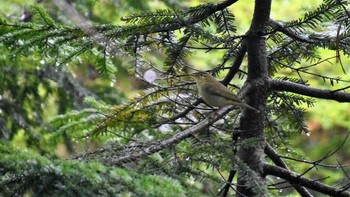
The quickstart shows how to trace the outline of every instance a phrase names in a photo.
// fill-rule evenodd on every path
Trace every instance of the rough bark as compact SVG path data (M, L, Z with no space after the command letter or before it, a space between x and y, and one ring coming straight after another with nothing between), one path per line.
M246 40L248 56L248 78L246 83L249 86L247 94L245 99L248 104L260 110L261 113L257 113L249 110L244 110L240 120L241 138L238 153L239 162L238 167L238 184L236 196L268 196L266 182L263 173L265 139L264 134L264 113L269 92L268 81L269 81L268 74L266 54L266 43L264 33L268 24L271 6L271 0L256 0L254 14L252 24L246 36L247 36Z

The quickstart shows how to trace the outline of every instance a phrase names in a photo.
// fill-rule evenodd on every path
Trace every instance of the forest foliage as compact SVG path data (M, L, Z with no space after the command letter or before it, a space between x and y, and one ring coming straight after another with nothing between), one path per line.
M237 11L238 6L253 8L252 3L238 4L235 9L235 1L225 1L204 3L181 1L175 3L171 1L76 1L33 2L24 6L22 1L5 1L0 3L1 7L7 6L0 14L0 136L0 195L74 195L78 196L93 195L113 196L120 194L127 196L191 196L216 195L223 192L230 172L238 163L234 151L241 145L232 139L235 128L239 127L240 109L234 109L224 117L210 126L200 127L200 132L190 133L192 129L208 117L212 109L199 100L194 82L187 74L195 71L208 70L218 78L225 77L222 82L239 95L247 76L247 59L245 55L245 33L240 33L244 28L245 15L253 15ZM301 11L302 15L281 21L271 18L265 35L267 40L267 59L269 76L275 80L330 89L335 92L348 91L350 79L348 75L350 47L349 9L347 0L326 0ZM265 129L266 141L286 160L289 167L303 173L309 178L325 178L325 184L333 185L344 179L344 189L348 186L346 175L348 171L344 164L349 162L349 144L344 139L349 129L350 112L345 104L337 104L290 92L274 91L269 96L266 111ZM271 179L268 188L271 194L293 194L293 190ZM235 66L240 57L242 65ZM313 169L320 163L318 171ZM66 10L61 7L65 5L69 5Z

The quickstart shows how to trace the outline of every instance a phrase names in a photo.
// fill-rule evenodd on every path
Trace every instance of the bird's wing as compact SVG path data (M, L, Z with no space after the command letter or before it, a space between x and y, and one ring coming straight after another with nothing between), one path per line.
M215 86L208 86L210 85L205 86L205 89L208 91L206 92L211 92L213 96L214 95L219 97L223 97L229 100L231 100L235 102L242 102L238 97L225 86L220 83L221 86L223 87L218 88L213 87Z

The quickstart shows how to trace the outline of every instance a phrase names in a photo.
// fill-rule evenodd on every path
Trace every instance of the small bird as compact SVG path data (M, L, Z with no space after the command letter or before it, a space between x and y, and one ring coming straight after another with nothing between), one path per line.
M255 111L259 113L259 110L247 104L241 100L232 92L225 86L218 81L211 75L205 72L194 73L193 78L195 79L199 93L199 94L205 102L211 106L218 107L223 107L231 105L236 106L244 107Z

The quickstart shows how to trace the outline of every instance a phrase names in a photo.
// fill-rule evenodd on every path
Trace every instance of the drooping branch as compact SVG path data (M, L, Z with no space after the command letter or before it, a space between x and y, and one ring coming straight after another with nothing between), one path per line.
M283 80L270 80L269 84L272 89L272 90L279 91L285 91L299 94L316 98L328 99L333 100L340 102L350 102L350 93L341 92L339 91L335 91L310 87L305 85Z
M267 156L278 166L283 168L287 170L289 170L288 167L275 150L268 144L265 147L264 151ZM293 186L298 192L302 197L312 197L312 196L307 189L299 185L292 182L291 183Z
M172 136L166 139L156 142L152 143L151 145L136 152L132 154L119 157L116 157L113 161L113 163L117 165L120 164L131 161L135 161L137 159L154 153L178 143L182 140L199 131L218 120L228 113L233 107L232 106L230 107L226 107L214 112L213 113L209 115L210 116L199 123L183 131L179 132Z
M303 186L308 188L322 193L327 195L341 197L350 197L350 193L341 189L337 188L321 183L317 181L313 180L303 177L296 173L281 167L276 166L268 164L264 164L263 168L264 170L265 175L271 175L279 177L284 179L290 182L294 182L298 183Z

